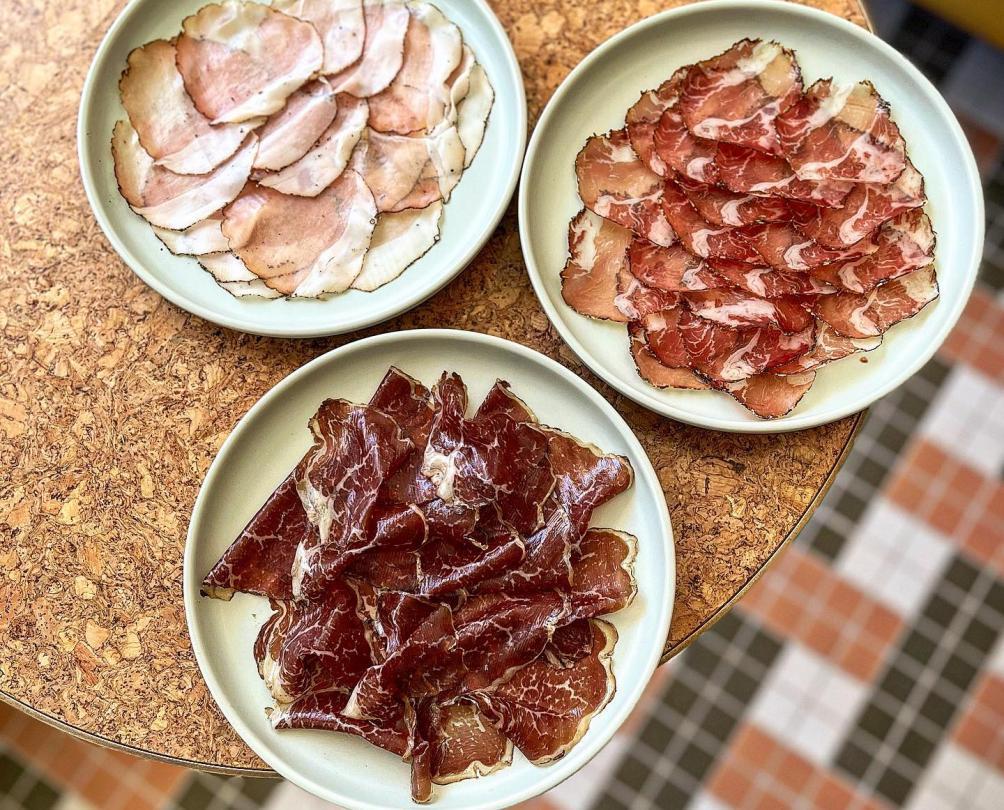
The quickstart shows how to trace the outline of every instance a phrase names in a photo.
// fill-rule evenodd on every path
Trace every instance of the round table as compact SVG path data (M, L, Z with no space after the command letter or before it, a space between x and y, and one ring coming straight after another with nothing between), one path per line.
M80 88L95 47L124 2L116 0L11 0L0 56L0 114L6 148L0 160L5 215L0 230L0 459L0 696L35 716L95 742L193 767L245 774L269 772L222 718L200 676L187 639L181 589L182 555L188 519L202 478L228 431L265 391L302 363L361 334L301 342L261 338L223 330L181 311L144 286L113 253L89 211L77 173L74 131ZM633 426L657 469L670 506L677 547L678 586L667 659L724 615L807 520L837 474L863 418L861 414L819 429L775 436L730 435L688 427L646 412L597 381L561 342L533 296L521 257L514 204L485 249L453 284L416 310L364 334L420 327L457 327L513 338L558 359L598 387ZM533 121L558 83L589 50L621 28L674 3L654 0L493 0L521 59ZM858 0L815 0L815 4L866 25Z

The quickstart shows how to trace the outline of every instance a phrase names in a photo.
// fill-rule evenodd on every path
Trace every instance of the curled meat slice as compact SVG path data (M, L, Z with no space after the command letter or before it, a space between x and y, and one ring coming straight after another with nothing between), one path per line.
M756 195L731 191L722 187L706 185L681 176L676 181L694 207L703 218L713 224L735 227L766 222L785 221L791 217L789 206L783 198Z
M282 109L271 116L259 132L259 149L254 165L254 169L277 171L299 160L317 141L333 121L338 110L335 92L323 78L304 86L291 95Z
M648 345L662 364L672 368L689 368L689 358L679 328L681 308L677 306L647 316L641 320Z
M342 95L338 99L336 116L308 151L299 159L277 172L265 174L258 179L259 184L290 195L309 197L317 196L335 180L339 177L346 167L354 149L366 128L367 116L367 102L348 95Z
M783 376L772 374L761 374L728 384L723 388L741 404L761 418L768 419L779 418L791 412L810 388L815 378L815 371Z
M631 273L647 286L667 291L699 290L720 286L720 280L708 269L708 265L701 259L679 245L665 248L639 238L633 238L628 253Z
M329 79L337 92L349 93L361 99L375 95L389 86L400 70L403 60L405 39L410 21L408 10L404 3L393 0L364 0L365 38L361 57L352 64Z
M767 266L749 264L716 259L709 261L709 265L717 276L730 286L747 291L762 298L779 298L784 296L826 294L834 292L836 288L807 273L801 272L788 272Z
M892 183L906 167L905 146L897 125L891 120L889 107L870 82L864 81L854 84L840 84L831 79L822 79L810 86L801 98L777 118L776 125L782 151L799 178L810 180L846 180L858 183Z
M474 64L470 72L468 92L458 104L457 113L457 129L465 150L464 168L469 167L480 149L494 102L494 90L483 67L479 64Z
M813 308L815 314L840 334L853 338L866 338L882 334L891 326L915 315L938 296L938 288L933 266L929 266L910 273L880 286L865 294L842 292L818 298Z
M698 390L710 387L689 368L673 368L662 363L646 341L645 331L641 324L636 322L628 325L630 340L630 349L638 374L649 384L657 388L673 388Z
M365 32L365 25L362 0L273 0L272 7L289 15L310 23L316 28L322 40L324 56L321 72L327 74L337 73L355 62L362 54Z
M820 245L802 234L799 230L789 223L768 223L743 229L748 241L762 260L779 269L791 271L806 271L827 263L863 256L876 250L876 243L870 238L866 238L845 248L830 248Z
M792 360L771 369L772 374L779 375L800 374L817 368L825 364L859 352L867 352L878 348L882 341L881 336L865 338L849 338L839 334L824 322L820 322L817 326L814 347L808 352Z
M617 223L656 244L668 246L676 241L675 233L667 220L662 208L663 179L648 168L638 157L631 146L626 130L621 129L610 133L591 137L577 156L575 164L579 194L588 209Z
M634 570L638 547L637 538L628 533L611 529L591 528L574 545L571 551L572 583L570 616L577 619L590 618L616 612L625 608L632 603L637 593L637 585Z
M704 291L688 292L684 296L691 311L701 317L732 328L739 328L751 326L776 326L782 331L789 334L801 331L811 326L814 320L811 314L803 307L798 299L792 297L769 299L761 298L747 292L733 289L716 289Z
M488 775L510 764L512 759L513 747L511 742L489 722L472 703L460 702L447 705L438 705L436 721L427 736L431 750L431 779L434 784L444 785L470 778Z
M704 258L714 257L738 261L753 262L759 258L757 253L744 237L743 231L732 227L712 225L703 219L688 199L679 185L672 181L667 181L663 193L663 209L667 218L686 249L697 256Z
M188 94L176 65L175 44L164 40L156 40L131 52L128 58L128 65L119 82L122 103L144 149L154 159L156 164L178 174L200 175L210 172L230 157L239 149L249 133L264 122L259 118L244 122L214 126L195 106Z
M262 116L267 116L280 110L288 97L321 70L324 53L321 39L313 25L261 4L227 0L223 3L207 5L182 22L183 34L177 39L177 65L188 93L197 109L215 124L247 121Z
M222 217L218 214L214 214L208 218L195 223L186 229L178 231L166 229L154 226L153 230L157 236L171 252L177 255L199 255L229 251L229 242L221 231Z
M630 141L635 152L650 169L661 176L667 176L670 172L670 168L656 152L654 139L656 130L664 112L677 102L682 82L688 68L681 68L656 89L643 92L638 100L628 111L626 118L626 126Z
M645 285L625 266L618 274L617 283L617 295L615 299L615 305L628 320L639 320L651 313L658 312L676 305L679 299L677 293Z
M120 191L134 211L153 225L170 230L182 231L214 214L233 200L245 185L257 150L257 139L253 134L248 136L243 146L228 160L208 175L179 175L156 165L140 144L136 132L128 121L122 120L113 129L112 146L115 174Z
M347 289L359 273L373 232L376 213L372 195L360 176L355 171L347 170L319 196L309 198L287 196L271 189L251 184L224 212L223 230L234 252L251 270L271 287L287 295L314 297Z
M653 144L657 157L665 166L683 176L698 182L710 184L717 183L719 179L716 162L717 142L694 135L686 126L677 106L675 106L665 111L653 133ZM667 171L665 175L669 176L672 172Z
M241 260L230 251L206 254L198 257L200 265L208 271L222 288L237 298L246 297L277 298L282 294L266 285L264 281L251 272Z
M774 196L810 202L820 206L840 206L854 185L846 181L838 180L810 181L799 179L784 159L749 148L722 143L717 145L714 159L718 177L727 188L735 192Z
M401 212L380 214L374 229L372 239L360 272L351 285L353 289L372 291L395 279L405 270L433 247L439 238L443 212L443 203L435 202L422 209L409 209Z
M689 130L700 137L742 145L771 153L779 153L779 146L774 121L780 113L789 108L800 96L802 89L801 74L793 53L775 42L743 39L720 55L694 65L688 73L681 92L679 108Z
M569 257L561 274L563 299L575 311L584 316L623 322L628 319L616 305L618 277L627 266L627 251L632 239L630 231L588 210L584 209L570 222L568 234Z

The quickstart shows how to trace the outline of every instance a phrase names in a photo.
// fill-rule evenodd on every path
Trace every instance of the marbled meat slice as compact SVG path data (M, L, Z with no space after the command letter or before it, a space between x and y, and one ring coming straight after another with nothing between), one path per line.
M240 149L208 175L180 175L158 166L140 144L136 131L126 119L115 124L112 140L112 149L115 175L120 191L133 210L153 225L169 230L182 231L216 213L240 194L250 174L257 147L257 140L254 134L249 135Z
M681 68L657 88L642 93L639 99L628 111L626 117L626 127L631 144L635 152L650 169L661 176L667 176L670 172L670 166L665 163L655 150L654 135L663 113L677 102L682 82L688 68Z
M438 242L443 214L443 202L437 201L422 209L409 209L400 212L380 214L361 271L352 284L353 289L372 291L397 278L406 269L428 252Z
M630 606L637 593L637 585L634 574L634 566L637 555L637 538L625 532L601 528L594 528L587 531L573 546L571 553L572 582L570 615L578 619L589 618L616 612Z
M647 345L645 329L639 322L629 323L630 351L640 377L653 386L660 389L671 388L698 390L710 387L690 369L670 367L661 362L650 346Z
M261 118L235 123L215 126L196 108L186 90L176 64L174 43L163 40L156 40L130 52L128 65L119 82L121 101L143 148L154 159L155 164L178 174L199 175L208 173L232 156L241 146L250 132L263 123Z
M653 133L653 145L657 158L672 171L667 171L665 176L670 176L673 172L698 182L709 184L717 183L719 179L716 162L717 142L694 135L687 127L677 105L666 110L661 117Z
M624 267L617 276L617 295L615 299L615 305L628 320L639 320L651 313L658 312L676 305L679 299L678 293L648 286L641 282L637 276L632 273L628 267Z
M281 109L288 97L320 71L324 57L324 46L314 25L261 4L226 0L219 4L206 5L183 21L181 34L176 43L177 65L188 93L197 109L215 124L241 122L272 114Z
M728 384L723 388L741 404L759 417L765 419L781 418L791 412L811 386L815 378L815 371L810 371L799 374L780 376L773 374L760 374Z
M808 352L788 362L770 369L772 374L779 375L800 374L817 368L825 364L859 352L867 352L878 348L882 341L881 336L865 338L849 338L839 334L824 322L819 322L816 327L815 346Z
M290 96L282 109L270 117L258 133L260 147L253 167L259 171L277 171L294 163L304 156L325 132L334 120L338 111L337 97L330 85L322 78L302 87Z
M561 275L563 300L574 310L583 316L623 322L628 319L616 305L619 276L627 266L627 250L632 241L631 231L585 208L570 223L568 233L569 256Z
M833 207L841 205L853 187L851 182L840 180L808 181L798 178L788 163L782 158L753 149L724 143L717 145L714 159L719 180L732 192L775 196L809 202L821 206Z
M831 79L821 79L809 87L799 100L780 115L775 122L782 152L800 179L812 180L844 180L859 183L892 183L906 167L905 145L897 125L891 120L889 107L870 82L864 81L854 84L840 84Z
M648 346L662 364L675 369L689 369L689 358L679 328L681 306L676 306L660 312L649 314L640 321L644 329L645 337Z
M322 40L324 53L321 73L334 74L346 68L357 60L362 54L365 32L365 23L362 0L273 0L272 7L289 15L310 23L316 28Z
M722 280L729 286L746 291L762 298L776 298L791 296L825 294L835 292L836 288L808 273L802 272L790 272L766 266L762 262L758 265L722 260L709 260L709 266L718 278Z
M837 332L850 338L867 338L882 334L893 325L913 316L938 297L938 287L933 266L929 266L914 271L875 288L866 294L843 292L820 297L812 308L817 317L828 324Z
M701 317L731 328L775 326L787 334L800 332L812 325L814 319L797 298L787 297L767 299L737 289L714 289L710 290L684 293L684 297L691 311Z
M362 54L354 63L329 78L336 91L351 94L359 98L368 98L386 89L398 74L403 63L405 40L411 17L405 4L396 0L364 0L365 35Z
M801 272L829 263L863 256L875 251L878 247L871 235L849 246L841 248L829 248L819 244L803 234L791 223L768 223L763 225L751 226L743 229L745 238L762 260L781 270Z
M222 232L222 215L215 213L183 230L172 230L154 226L153 230L157 236L171 252L177 255L187 255L200 256L206 254L227 252L230 244Z
M371 239L377 212L372 195L360 176L355 171L348 170L316 197L294 197L251 183L240 196L224 210L223 230L234 252L257 275L271 287L285 294L301 297L315 297L347 289L359 274Z
M706 289L721 286L721 280L710 271L707 263L680 245L665 248L637 237L632 240L628 253L630 272L648 287L671 292Z
M766 222L786 221L791 218L791 210L783 198L736 192L717 186L706 185L680 175L676 181L699 214L711 224L735 227Z
M742 230L726 226L713 225L701 217L679 185L672 181L666 181L662 202L665 215L677 234L681 244L690 252L702 258L714 257L738 261L753 262L758 258L757 253L745 238Z
M622 129L591 137L576 157L575 166L580 196L588 209L629 229L652 242L668 247L675 242L676 236L665 215L662 208L663 179L647 167L635 153L630 143L626 130Z
M798 99L802 91L801 74L794 53L775 42L743 39L716 57L695 64L688 73L681 92L679 108L689 130L699 137L736 144L776 154L780 151L774 124L777 117Z

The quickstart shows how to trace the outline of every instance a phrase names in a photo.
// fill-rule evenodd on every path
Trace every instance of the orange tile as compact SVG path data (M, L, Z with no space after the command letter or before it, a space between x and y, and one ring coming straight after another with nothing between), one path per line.
M986 345L979 348L976 352L971 362L974 367L985 373L992 378L997 379L1004 375L1004 353L997 346Z
M937 503L925 512L925 518L930 525L949 538L955 537L962 522L966 506L946 497L941 497Z
M859 640L855 640L842 651L836 662L840 668L865 682L870 682L877 674L885 658L884 652L889 645L878 647L874 644L867 644Z
M814 769L810 763L792 751L787 751L783 755L775 770L777 780L796 794L801 795L812 778Z
M727 760L721 762L706 785L709 792L722 801L736 807L745 806L744 803L754 788L753 780L733 764Z
M884 494L891 500L902 507L907 513L913 513L924 502L926 494L926 482L922 482L915 477L905 474L896 476L889 484Z
M543 797L538 797L514 806L514 810L558 810L557 806Z
M814 650L827 657L836 648L841 637L841 629L830 622L822 619L817 619L809 623L808 628L801 639Z
M833 778L825 775L820 783L815 795L814 806L817 810L846 810L854 798L854 792Z
M144 775L144 780L153 790L166 797L174 795L176 789L185 780L189 773L188 769L158 762L147 762L147 771Z
M935 479L944 471L945 467L950 461L946 454L936 445L924 439L919 439L913 443L912 451L906 460L906 464L912 472L922 474L929 479Z
M127 791L120 780L120 774L101 768L93 768L88 775L77 788L80 794L97 807L121 806L121 796Z
M746 724L735 737L730 749L738 762L756 769L762 768L779 749L779 744L774 738L754 725Z

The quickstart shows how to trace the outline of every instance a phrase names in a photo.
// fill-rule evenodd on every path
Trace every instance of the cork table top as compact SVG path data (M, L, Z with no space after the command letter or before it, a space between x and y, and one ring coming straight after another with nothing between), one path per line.
M182 554L187 523L202 478L224 438L253 403L286 374L325 351L362 335L298 342L253 337L220 329L176 308L142 284L114 254L91 215L78 177L74 135L78 100L86 70L101 37L125 2L118 0L5 0L0 27L0 196L4 203L0 229L0 690L0 698L95 741L191 765L233 771L265 768L220 715L199 674L186 632L181 590ZM802 433L758 437L715 433L687 427L649 413L600 384L564 346L534 298L521 257L514 204L480 256L453 284L416 310L364 334L420 327L457 327L513 338L556 358L598 387L633 426L659 473L671 510L677 545L678 590L667 658L720 618L810 516L846 455L862 415ZM492 0L520 56L533 122L552 91L586 52L621 28L677 2L662 0ZM857 0L812 0L815 4L865 25Z

